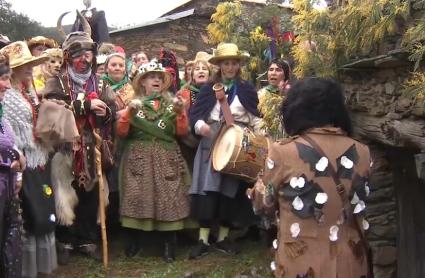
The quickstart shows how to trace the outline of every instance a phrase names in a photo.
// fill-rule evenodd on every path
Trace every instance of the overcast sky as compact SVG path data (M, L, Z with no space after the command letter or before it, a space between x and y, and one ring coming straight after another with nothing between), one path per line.
M138 24L155 19L172 9L179 6L188 0L98 0L92 0L92 7L95 7L99 10L105 10L107 21L109 26L122 27L129 25ZM83 0L10 0L7 2L12 3L12 7L15 11L20 12L39 22L46 27L56 26L57 19L63 12L70 11L74 12L66 16L63 21L63 24L72 24L75 18L75 9L81 10L85 8L83 4Z

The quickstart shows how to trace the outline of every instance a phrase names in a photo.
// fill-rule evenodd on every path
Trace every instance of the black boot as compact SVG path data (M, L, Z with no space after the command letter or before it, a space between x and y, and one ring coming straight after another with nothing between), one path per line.
M126 257L133 257L137 255L141 250L141 247L139 243L137 242L136 242L132 244L128 244L125 249L125 253Z
M165 262L170 263L174 262L175 260L175 245L174 243L166 242L164 245L164 251L163 258Z
M70 257L70 253L73 248L71 244L56 242L57 258L59 266L60 265L67 265L69 262Z
M126 233L127 239L125 250L125 255L128 257L133 257L135 256L140 252L141 248L141 244L139 236L141 236L140 235L138 230L130 229L126 229Z
M165 236L164 249L163 258L165 262L170 263L174 262L175 260L175 250L176 240L176 236L175 232L165 232Z

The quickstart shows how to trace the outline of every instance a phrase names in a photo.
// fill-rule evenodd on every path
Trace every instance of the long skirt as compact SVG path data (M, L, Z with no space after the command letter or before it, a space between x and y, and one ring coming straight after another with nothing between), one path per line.
M41 236L36 236L29 233L25 236L23 244L22 276L26 278L33 278L37 277L37 273L42 273L49 274L53 272L57 267L57 258L55 240L55 236L54 232Z
M121 191L121 205L120 209L122 226L129 228L137 229L147 231L157 230L162 231L167 231L180 230L191 226L187 218L189 215L189 196L187 192L190 184L190 177L184 160L178 147L177 142L167 146L159 142L136 141L126 147L124 154L121 167L120 187Z
M213 139L205 137L202 138L198 147L194 162L193 177L190 193L192 197L191 204L191 216L202 223L207 223L213 221L217 221L229 225L230 223L239 226L243 226L252 224L258 221L253 212L252 207L245 193L247 186L245 182L229 175L223 174L214 170L212 166L212 157ZM214 136L218 134L220 127L219 123L216 122L210 125Z
M20 213L20 202L18 198L14 196L16 174L9 170L11 169L0 168L0 277L20 277L22 270L22 237L21 233L22 227L22 221Z
M57 260L55 242L55 236L54 232L56 223L55 208L53 190L51 186L50 171L50 165L46 164L44 168L30 169L26 169L23 174L23 187L21 192L22 204L22 210L24 221L25 237L23 243L23 254L22 273L24 277L36 277L38 273L50 273L57 268Z

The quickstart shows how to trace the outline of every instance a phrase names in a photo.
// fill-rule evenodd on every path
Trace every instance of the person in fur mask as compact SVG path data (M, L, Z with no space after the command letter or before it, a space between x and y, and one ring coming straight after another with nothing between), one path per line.
M70 250L75 249L88 256L97 259L101 258L97 243L99 238L97 221L98 217L98 178L96 173L95 156L95 141L93 133L94 129L107 125L111 118L111 110L100 98L98 83L96 76L96 55L97 47L87 32L72 32L66 38L62 46L64 53L64 65L60 74L47 80L43 95L48 99L56 99L65 101L71 108L74 114L80 138L76 143L63 145L53 158L52 178L56 181L56 207L58 218L57 236L58 240L59 262L65 264L68 260Z

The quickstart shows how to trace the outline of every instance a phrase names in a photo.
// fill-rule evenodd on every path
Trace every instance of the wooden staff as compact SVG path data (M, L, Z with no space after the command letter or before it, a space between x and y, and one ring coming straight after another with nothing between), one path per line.
M99 207L100 217L101 229L102 245L103 263L105 268L109 267L108 266L108 246L106 228L105 202L105 187L103 178L103 174L101 160L101 148L103 139L100 135L100 131L98 128L93 130L93 134L95 138L96 142L95 155L95 159L97 174L99 181Z

